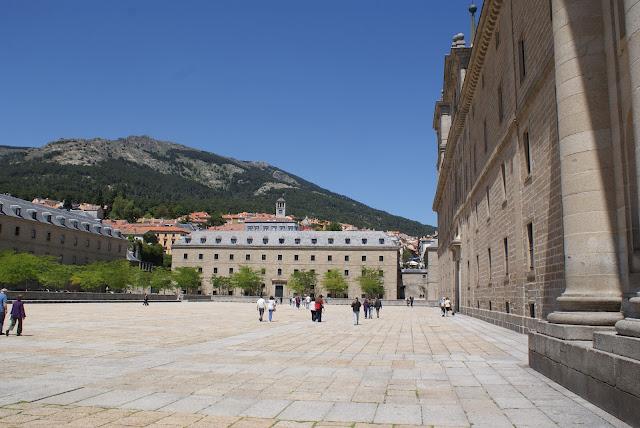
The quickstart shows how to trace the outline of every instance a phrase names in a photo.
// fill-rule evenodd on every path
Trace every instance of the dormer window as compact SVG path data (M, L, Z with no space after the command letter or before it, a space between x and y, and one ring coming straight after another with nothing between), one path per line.
M253 238L249 237L248 239L247 237L247 244L252 244L253 242Z
M215 242L218 244L221 243L222 239L220 236L218 236L215 238Z
M191 244L191 238L189 237L185 237L185 243L189 244L190 242Z
M232 237L230 240L232 244L236 244L237 243L237 239L236 237Z
M4 212L3 211L3 203L0 203L0 213Z
M312 238L311 240L312 244L317 244L317 238Z
M365 245L366 245L368 240L365 238L362 239L362 244Z
M283 238L279 238L279 242L280 244L284 244L285 243L285 239Z
M380 238L379 240L379 244L383 245L385 243L385 239L384 238Z
M65 226L66 224L66 219L63 217L59 217L59 221L62 226Z
M328 238L328 242L329 244L333 244L334 242L334 238Z
M200 239L200 243L203 244L207 243L206 242L206 237L201 237Z
M51 223L52 221L52 214L48 213L46 213L42 216L44 216L46 222Z
M14 212L15 215L17 216L21 216L21 208L17 205L12 205L11 207Z
M345 238L345 244L350 244L351 240L350 238Z
M90 231L90 226L87 222L86 224L85 222L84 227L86 231Z
M264 237L263 240L263 244L268 244L269 240L268 237Z
M300 238L295 238L295 244L300 244L301 240Z

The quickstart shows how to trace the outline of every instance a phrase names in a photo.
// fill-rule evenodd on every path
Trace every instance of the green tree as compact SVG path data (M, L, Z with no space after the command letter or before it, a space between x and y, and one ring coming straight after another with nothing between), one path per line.
M263 277L260 271L254 270L247 266L241 266L231 277L231 283L232 287L242 289L245 295L257 295L261 285Z
M178 267L173 272L173 278L179 288L186 290L188 294L194 292L197 288L201 286L202 275L196 268L188 267Z
M342 227L340 223L335 222L331 222L326 226L325 230L330 231L342 231Z
M134 223L138 218L142 216L142 212L135 204L133 200L128 200L121 196L116 196L112 205L110 215L110 219L125 219L131 223Z
M344 277L340 271L336 269L333 269L326 272L323 277L322 282L322 287L329 293L334 297L344 295L348 289L348 285Z
M69 265L65 265L58 263L52 259L48 258L43 260L44 268L38 275L38 281L44 288L61 289L66 288L71 282L71 278L75 270L75 266Z
M415 255L413 252L406 248L403 248L402 255L402 260L403 264L408 262L409 260L415 256Z
M226 223L226 221L225 221L220 213L212 213L214 214L210 214L210 216L206 224L209 227L216 226L220 226Z
M137 289L145 290L152 285L150 285L151 276L151 272L136 268L131 267L130 281L133 288Z
M155 233L151 232L153 231L148 231L143 234L143 241L148 244L157 244L158 242L158 238Z
M218 294L228 294L228 292L232 287L231 280L229 277L214 275L211 278L211 283L214 289L218 290Z
M150 284L152 291L159 292L165 290L174 290L175 288L170 270L165 268L158 267L152 270L150 277Z
M22 285L26 286L29 281L36 281L43 270L43 266L41 258L28 253L18 253L11 251L0 252L0 283L12 286Z
M307 293L313 293L317 284L317 276L315 272L302 270L300 271L294 271L291 275L287 284L288 288L289 288L296 294L301 295Z
M163 260L162 265L164 268L171 269L172 263L172 257L170 254L164 253L163 256Z
M163 247L159 244L148 244L138 241L136 245L138 245L140 258L141 261L151 263L155 266L164 266L164 251Z
M357 279L363 293L369 298L382 297L384 293L383 279L378 270L370 268L363 268L361 276Z

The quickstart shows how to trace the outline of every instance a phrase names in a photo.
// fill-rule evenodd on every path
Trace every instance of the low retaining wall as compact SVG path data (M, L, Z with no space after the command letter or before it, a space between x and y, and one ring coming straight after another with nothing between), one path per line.
M527 317L520 315L484 309L480 309L462 306L460 310L460 313L482 320L489 323L521 333L527 334L530 331L535 331L538 327L539 319Z
M14 300L20 294L23 301L31 303L71 303L122 302L143 301L144 294L122 293L112 293L82 292L57 292L35 291L8 291L7 296L10 301ZM154 302L174 302L178 301L177 296L172 294L170 295L149 294L149 301Z
M259 296L254 296L214 295L212 296L199 296L202 297L206 297L215 302L227 302L250 303L255 303ZM330 305L350 305L354 299L332 298L325 299L326 303ZM388 300L382 299L382 306L406 306L406 300ZM430 307L437 306L437 302L422 300L414 300L414 306L426 306ZM283 298L282 303L284 305L289 305L289 298ZM275 299L279 302L279 298ZM185 295L185 300L188 300Z

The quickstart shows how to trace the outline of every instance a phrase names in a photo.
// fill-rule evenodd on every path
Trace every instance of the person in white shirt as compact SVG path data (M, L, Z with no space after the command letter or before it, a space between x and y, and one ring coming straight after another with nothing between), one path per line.
M261 322L263 321L263 317L266 306L266 302L264 298L261 295L257 302L257 309L259 313L259 321Z
M312 298L308 295L307 294L305 301L307 310L308 308L309 310L311 299Z
M312 322L315 322L316 320L315 300L316 299L311 299L308 305L309 310L310 308Z
M272 322L273 315L273 311L274 313L276 309L276 302L273 296L270 296L267 305L269 322Z

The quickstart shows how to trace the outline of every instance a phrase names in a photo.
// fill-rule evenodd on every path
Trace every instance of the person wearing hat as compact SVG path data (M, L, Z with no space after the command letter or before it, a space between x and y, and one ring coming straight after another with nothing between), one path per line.
M5 317L7 310L7 296L6 294L8 290L4 288L0 290L0 335L3 330L3 325Z

